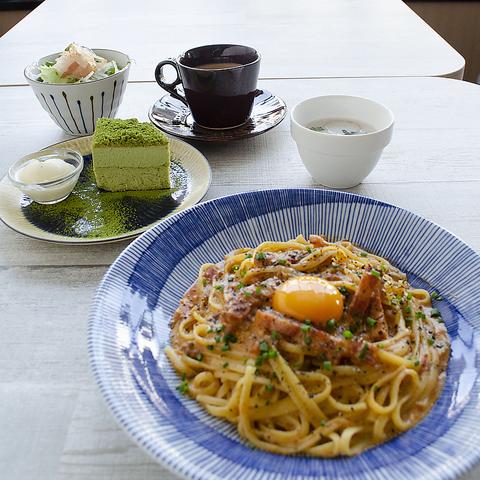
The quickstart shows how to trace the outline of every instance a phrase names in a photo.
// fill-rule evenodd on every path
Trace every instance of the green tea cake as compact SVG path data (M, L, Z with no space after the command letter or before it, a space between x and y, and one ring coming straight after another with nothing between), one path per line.
M168 138L150 123L142 123L135 119L120 119L100 118L97 123L92 143L93 168L96 181L98 187L108 191L149 190L170 188L170 151Z

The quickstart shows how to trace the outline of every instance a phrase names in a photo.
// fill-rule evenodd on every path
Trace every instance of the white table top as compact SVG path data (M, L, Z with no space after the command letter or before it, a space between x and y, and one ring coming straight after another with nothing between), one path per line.
M400 0L257 0L231 2L220 0L184 0L180 2L160 2L156 0L86 0L71 2L60 0L47 0L0 39L0 85L26 84L22 72L26 65L48 54L60 51L72 41L94 48L112 48L129 54L136 61L129 80L152 81L155 64L168 57L175 57L188 48L213 43L246 43L258 49L262 53L261 78L295 78L417 76L442 76L462 78L465 61L459 54Z
M0 224L0 309L3 324L0 342L0 475L4 479L27 480L111 480L172 480L177 478L155 463L121 430L105 406L90 374L86 344L87 317L92 296L105 271L127 243L77 247L44 243L21 236ZM378 166L365 182L351 191L399 205L438 223L456 234L480 253L480 161L480 87L469 83L439 78L275 80L261 82L261 86L283 97L291 108L299 100L319 94L340 93L367 96L389 105L396 118L393 140L385 150ZM209 160L213 173L213 182L206 198L248 190L275 187L316 187L301 163L286 120L275 129L259 137L223 145L197 145ZM0 87L0 173L4 173L10 163L20 156L66 138L43 111L28 87ZM118 116L146 119L147 108L162 93L155 83L129 84ZM462 478L472 480L480 476L479 468Z

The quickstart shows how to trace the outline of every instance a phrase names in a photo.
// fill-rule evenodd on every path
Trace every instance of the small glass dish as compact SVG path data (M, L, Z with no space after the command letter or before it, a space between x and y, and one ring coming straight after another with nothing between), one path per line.
M81 154L73 150L67 149L57 149L51 148L23 157L14 163L10 168L8 172L8 177L11 183L17 187L20 191L29 197L34 201L41 204L52 204L57 203L67 198L71 193L77 182L84 165L83 158ZM59 159L73 166L74 170L69 172L63 176L55 178L49 181L44 181L36 183L27 183L19 180L18 173L28 162L34 159L43 162L54 158Z

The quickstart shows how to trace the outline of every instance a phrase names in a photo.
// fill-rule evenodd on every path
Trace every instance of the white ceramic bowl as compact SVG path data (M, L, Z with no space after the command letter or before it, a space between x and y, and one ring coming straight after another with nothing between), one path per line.
M10 168L8 172L8 177L11 183L17 187L21 192L28 196L37 203L46 204L51 204L60 202L69 196L76 184L83 169L84 164L82 155L76 151L68 149L61 149L51 148L23 157L15 162ZM38 183L28 183L21 181L16 174L32 159L36 159L42 162L52 158L58 158L68 163L74 167L72 171L62 177L49 181Z
M384 149L390 142L392 135L394 120L393 114L387 107L366 98L341 95L330 95L311 98L301 102L294 107L291 113L291 134L296 143L301 159L314 180L323 185L334 188L350 188L360 183L373 169L377 163ZM332 119L340 119L370 126L369 133L362 133L354 135L334 135L318 131L314 131L309 128L313 123L318 124Z
M113 118L116 114L126 88L131 61L128 55L114 50L100 49L92 49L95 53L109 60L115 60L121 71L103 79L83 83L71 84L52 84L38 81L39 73L38 66L43 64L47 61L53 61L59 56L60 52L43 57L37 62L26 67L24 74L44 110L48 113L55 123L69 135L76 136L92 134L98 118L105 117Z

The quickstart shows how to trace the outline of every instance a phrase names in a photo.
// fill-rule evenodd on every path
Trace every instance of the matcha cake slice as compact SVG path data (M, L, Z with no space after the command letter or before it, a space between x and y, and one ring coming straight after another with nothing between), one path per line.
M142 123L135 119L119 119L101 118L97 122L92 142L93 169L98 187L108 191L149 190L170 188L170 151L168 138L150 123Z

